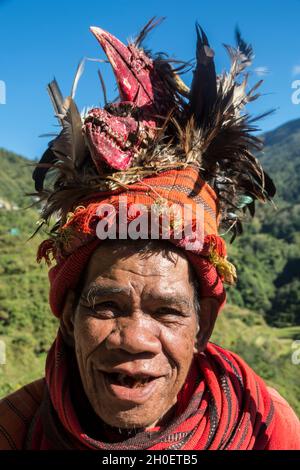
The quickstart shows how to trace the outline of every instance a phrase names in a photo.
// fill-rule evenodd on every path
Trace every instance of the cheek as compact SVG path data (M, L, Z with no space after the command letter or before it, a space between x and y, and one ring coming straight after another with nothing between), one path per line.
M79 314L75 320L74 327L74 331L75 347L77 355L79 354L83 358L87 358L106 338L111 330L112 326L110 321L102 321L98 319L91 317L82 317L81 318Z
M161 332L161 342L165 351L165 353L168 357L172 367L177 369L177 374L180 379L182 375L186 374L189 368L193 355L196 332L196 326L192 325L184 325L179 327L169 328L164 328Z

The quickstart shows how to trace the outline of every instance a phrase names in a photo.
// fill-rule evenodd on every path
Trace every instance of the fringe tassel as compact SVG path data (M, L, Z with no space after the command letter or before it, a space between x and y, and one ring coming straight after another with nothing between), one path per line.
M46 239L38 247L36 259L37 263L39 263L44 259L47 265L50 266L52 261L56 256L56 251L55 240L51 239ZM52 260L50 259L50 255L52 255Z

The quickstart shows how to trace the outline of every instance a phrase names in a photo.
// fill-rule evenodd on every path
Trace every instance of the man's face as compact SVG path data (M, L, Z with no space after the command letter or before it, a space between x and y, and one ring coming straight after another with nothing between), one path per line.
M184 256L174 251L170 259L162 250L148 254L138 253L138 244L126 246L117 244L108 246L104 244L96 250L90 260L84 285L74 318L73 332L77 359L85 392L96 414L106 423L112 426L123 428L146 428L155 424L171 409L185 380L192 360L198 322L194 304L194 290L189 264Z

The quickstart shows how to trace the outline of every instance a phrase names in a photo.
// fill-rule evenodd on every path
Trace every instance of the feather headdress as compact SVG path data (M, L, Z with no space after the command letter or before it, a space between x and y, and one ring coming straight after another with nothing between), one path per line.
M236 48L225 45L231 61L230 71L217 75L214 62L214 53L202 28L196 24L197 41L196 50L196 60L191 88L187 87L180 76L192 65L170 59L164 54L153 55L141 47L148 32L161 21L152 18L142 30L135 41L125 45L109 33L96 27L90 28L104 50L113 69L119 90L119 101L107 104L103 108L92 108L85 116L81 116L74 101L75 88L83 69L82 63L78 69L70 96L64 99L55 79L48 86L48 90L62 128L60 134L51 141L33 173L36 192L43 204L42 215L43 223L47 223L54 212L59 218L52 230L52 234L66 222L67 215L75 206L96 193L127 186L141 179L167 170L191 165L197 168L201 176L214 190L218 196L222 230L233 231L233 238L242 231L242 214L248 210L253 216L255 208L255 200L266 201L274 196L275 188L271 179L264 171L254 153L262 148L262 141L252 133L259 129L253 124L271 111L252 119L245 111L246 104L258 98L257 88L262 84L261 80L246 92L248 74L244 71L253 61L253 50L242 38L240 32L236 30Z

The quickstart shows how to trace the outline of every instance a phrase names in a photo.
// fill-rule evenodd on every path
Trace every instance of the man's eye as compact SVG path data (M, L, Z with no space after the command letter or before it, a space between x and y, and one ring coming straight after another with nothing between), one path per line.
M97 303L93 305L94 310L115 310L119 307L118 306L115 302L111 301L107 301L103 302Z
M159 316L181 316L182 314L180 311L174 308L168 307L163 307L165 308L161 308L156 311Z
M94 301L96 302L87 302L83 307L88 310L91 314L100 315L111 316L116 314L119 310L119 308L116 302L112 301L108 301L98 302Z

